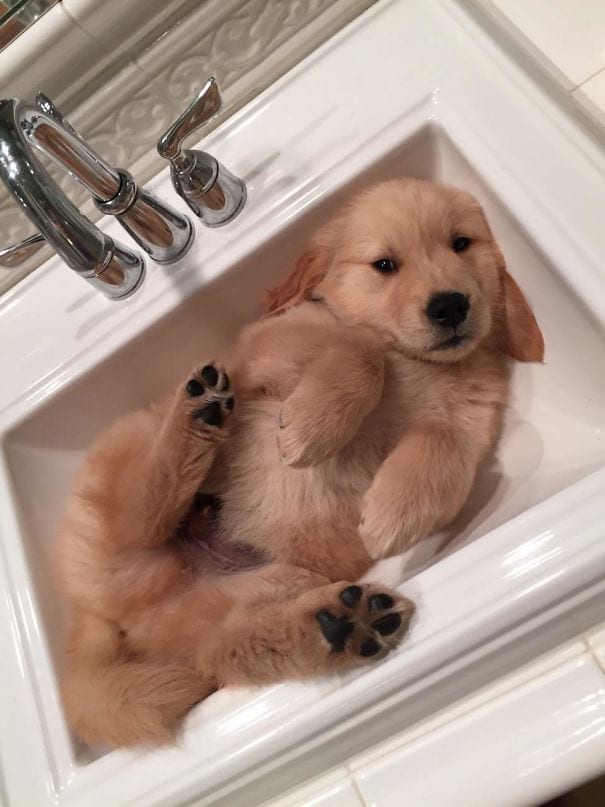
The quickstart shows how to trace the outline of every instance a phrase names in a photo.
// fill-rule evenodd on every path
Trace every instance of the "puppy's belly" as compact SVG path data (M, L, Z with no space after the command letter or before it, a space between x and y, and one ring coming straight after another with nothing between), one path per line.
M359 520L361 497L370 485L377 462L356 455L362 448L352 444L341 455L315 467L294 469L286 465L280 456L277 437L277 419L281 404L272 400L248 405L238 419L232 434L222 450L208 482L208 489L220 494L222 502L220 526L226 537L268 550L276 540L282 545L293 532L315 523L333 523L345 528L356 528Z
M200 524L199 520L188 523L173 543L173 547L186 568L192 571L196 576L237 573L257 568L266 564L269 560L262 552L255 548L227 540L219 531L217 523Z

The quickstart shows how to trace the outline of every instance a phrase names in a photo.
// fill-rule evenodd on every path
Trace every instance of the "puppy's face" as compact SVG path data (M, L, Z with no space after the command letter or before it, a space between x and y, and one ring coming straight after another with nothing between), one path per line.
M481 209L471 196L461 191L424 182L409 180L392 182L375 187L358 197L330 234L332 257L331 266L315 291L344 318L357 324L364 324L380 332L391 345L415 356L434 361L456 361L469 353L490 331L493 311L500 291L499 269L500 255Z
M504 352L520 360L542 360L543 339L523 295L505 269L503 259L479 204L466 192L420 180L404 179L382 183L360 194L337 218L320 230L289 280L270 297L270 310L281 310L304 296L322 300L345 322L364 325L379 333L386 343L415 357L436 362L455 362L465 357L491 332L498 331Z

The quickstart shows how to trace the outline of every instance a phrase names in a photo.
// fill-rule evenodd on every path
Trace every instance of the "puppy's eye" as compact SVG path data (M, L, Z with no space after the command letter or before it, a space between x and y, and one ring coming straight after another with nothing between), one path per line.
M388 274L397 271L398 267L395 261L388 259L379 259L372 264L380 273L384 274Z
M464 236L458 236L453 239L451 246L455 252L462 252L469 248L472 240Z

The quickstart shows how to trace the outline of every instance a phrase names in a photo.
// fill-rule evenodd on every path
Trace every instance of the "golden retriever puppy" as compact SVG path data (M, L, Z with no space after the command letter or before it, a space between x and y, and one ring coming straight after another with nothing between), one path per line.
M231 381L221 365L208 363L165 403L122 419L94 447L77 480L60 537L58 567L73 614L63 693L69 721L83 739L112 745L161 742L171 737L190 706L221 685L264 683L346 669L384 656L404 636L414 607L408 600L380 586L354 584L375 558L404 549L452 519L464 504L480 461L494 443L507 393L508 359L542 361L543 339L524 297L508 273L479 205L467 193L408 178L384 183L362 193L319 232L289 278L268 296L268 317L243 331L228 361Z
M196 372L168 401L122 418L93 446L77 478L59 535L57 558L59 578L70 606L71 622L61 690L68 719L75 732L90 744L112 746L165 743L171 740L190 707L223 685L264 684L346 670L384 657L403 638L413 611L412 603L397 593L379 585L356 585L345 578L349 567L345 545L340 547L343 560L315 573L323 565L312 556L315 550L320 554L323 535L308 538L309 569L281 560L285 553L255 552L244 546L215 540L216 501L199 492L208 470L227 439L234 403L230 379L220 364L209 363Z

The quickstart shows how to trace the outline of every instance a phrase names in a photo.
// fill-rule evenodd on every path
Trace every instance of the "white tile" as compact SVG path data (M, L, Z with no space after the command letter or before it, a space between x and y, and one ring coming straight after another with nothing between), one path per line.
M312 783L283 796L276 800L267 803L262 807L365 807L357 792L354 784L344 768L341 768L316 780Z
M523 45L531 45L536 49L538 57L542 56L556 72L560 71L570 84L569 89L580 85L605 66L605 2L601 0L477 0L481 5L504 23L509 23L506 27L520 39Z
M174 18L187 14L196 3L195 0L121 0L63 0L63 8L76 22L78 26L100 45L108 58L114 61L125 54L131 58L147 40L163 34L170 27ZM119 28L119 35L115 34Z
M73 95L89 80L102 56L101 50L73 21L60 4L51 8L33 25L28 28L13 42L0 52L0 96L32 97L38 89L60 102L68 90Z
M589 80L576 89L573 93L574 99L579 103L586 113L596 121L600 125L605 127L605 69L603 69Z
M440 728L415 742L408 743L355 770L354 775L363 799L376 807L400 807L402 803L471 807L488 804L492 807L538 803L601 772L605 755L605 685L601 671L589 654L585 653Z

